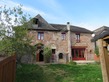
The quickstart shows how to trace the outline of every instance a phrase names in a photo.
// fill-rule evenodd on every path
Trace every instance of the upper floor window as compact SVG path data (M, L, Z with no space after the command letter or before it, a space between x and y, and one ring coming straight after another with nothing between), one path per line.
M37 18L33 18L33 22L34 24L38 24L39 20Z
M77 33L76 36L76 42L80 42L80 33Z
M64 39L65 41L66 33L61 33L61 37L63 41Z
M38 40L43 40L44 38L44 32L38 32Z

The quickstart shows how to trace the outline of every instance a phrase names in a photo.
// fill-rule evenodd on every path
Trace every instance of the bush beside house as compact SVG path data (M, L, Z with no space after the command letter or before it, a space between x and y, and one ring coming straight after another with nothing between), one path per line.
M95 51L94 59L96 62L100 62L99 51L99 47L97 46L96 45L95 49L94 53Z
M45 64L46 63L50 63L50 59L52 54L52 49L49 47L44 47L44 53L43 51L44 57Z

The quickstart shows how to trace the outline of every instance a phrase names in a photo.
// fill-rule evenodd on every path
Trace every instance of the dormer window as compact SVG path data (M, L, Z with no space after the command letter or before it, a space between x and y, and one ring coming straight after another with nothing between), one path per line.
M38 24L39 20L36 18L34 18L33 21L34 24Z

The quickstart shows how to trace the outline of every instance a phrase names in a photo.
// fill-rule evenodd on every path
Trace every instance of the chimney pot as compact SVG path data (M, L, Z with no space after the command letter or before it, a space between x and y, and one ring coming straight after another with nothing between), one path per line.
M70 24L70 22L67 22L67 24Z
M70 31L70 22L67 22L67 30Z

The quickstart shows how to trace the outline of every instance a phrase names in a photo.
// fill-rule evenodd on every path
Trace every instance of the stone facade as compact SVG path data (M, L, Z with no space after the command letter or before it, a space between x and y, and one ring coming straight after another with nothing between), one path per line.
M61 36L61 32L57 32L53 31L55 32L51 31L36 31L33 30L29 31L30 38L31 36L32 38L32 45L37 45L35 44L41 43L45 45L43 46L49 46L53 49L56 49L56 61L58 62L59 59L58 58L59 53L63 53L64 55L68 53L68 38L67 40L68 36L68 33L66 33L66 35L65 40L62 40ZM38 32L44 32L44 39L42 40L38 40ZM65 59L64 57L63 59Z
M51 46L52 49L56 49L56 54L55 52L56 58L56 62L66 63L67 60L68 62L69 58L68 60L66 56L68 53L68 40L69 42L68 37L68 32L66 32L66 36L64 40L62 40L61 33L63 32L49 31L38 31L33 30L29 31L29 34L32 38L32 45L36 45L37 43L41 43L45 45L43 46ZM83 47L87 48L85 50L85 55L84 53L86 60L93 60L93 53L94 49L93 51L94 44L90 41L92 37L91 38L91 34L84 33L80 33L80 41L78 44L76 41L76 37L75 33L71 32L71 47L81 47L79 48ZM44 32L44 39L42 40L38 40L38 32ZM63 59L59 59L59 53L63 53L64 54Z

